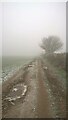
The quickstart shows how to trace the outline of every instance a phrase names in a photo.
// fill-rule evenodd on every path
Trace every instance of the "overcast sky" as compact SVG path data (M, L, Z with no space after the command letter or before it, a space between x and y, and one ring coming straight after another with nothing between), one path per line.
M2 52L3 50L3 55L15 56L16 55L24 56L31 55L37 55L41 53L42 51L42 50L39 46L40 43L42 38L51 35L55 35L59 36L64 44L64 46L63 50L65 50L66 43L65 45L66 39L66 3L63 2L59 3L54 2L56 3L51 2L53 3L2 3L2 11L0 11L1 14L2 12L2 24L3 22L2 31L2 37L3 45ZM1 6L0 4L0 8L1 10Z

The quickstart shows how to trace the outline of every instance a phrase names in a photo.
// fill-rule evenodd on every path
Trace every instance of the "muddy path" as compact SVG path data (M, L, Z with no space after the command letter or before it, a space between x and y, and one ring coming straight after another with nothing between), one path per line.
M47 89L44 83L44 81L43 77L44 79L43 74L41 63L41 62L39 59L36 64L37 66L37 73L38 87L39 89L38 90L37 103L38 101L37 106L37 113L39 118L51 118L55 117L55 115L51 108L50 104L51 106L51 104L49 100L49 99L48 95L49 97L47 90Z
M54 118L58 117L60 118L65 117L65 115L61 116L60 116L56 110L57 106L57 103L56 105L52 98L53 97L51 92L50 92L52 88L50 87L49 86L47 80L48 82L47 78L48 79L45 75L45 72L44 72L42 64L41 59L37 59L32 62L26 67L23 69L25 70L24 75L22 71L23 70L19 71L19 76L17 72L17 75L12 85L12 87L9 87L9 91L8 94L4 94L6 93L4 91L3 93L3 110L2 112L3 118ZM5 86L5 89L3 91L6 89L7 92L7 87ZM10 81L9 86L11 86L11 82ZM61 111L62 113L63 115L63 111ZM4 84L6 85L8 83ZM17 81L19 82L16 82Z

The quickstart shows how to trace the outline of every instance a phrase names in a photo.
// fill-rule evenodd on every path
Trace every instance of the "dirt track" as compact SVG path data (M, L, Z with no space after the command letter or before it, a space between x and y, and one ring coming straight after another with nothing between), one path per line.
M59 115L57 115L57 110L56 112L57 104L55 104L53 100L50 92L48 91L51 91L50 88L47 87L48 83L46 82L47 80L47 78L45 77L43 68L41 62L42 61L38 59L33 62L27 67L27 72L25 71L26 73L24 78L22 74L22 71L18 71L21 72L20 75L21 76L16 77L15 81L16 79L18 82L19 77L21 80L16 84L23 83L27 86L27 91L23 97L17 100L13 101L14 104L11 104L11 102L7 101L6 102L3 97L3 117L6 118L6 117L9 118L48 118L65 117L65 113L63 116ZM7 98L10 93L10 90L7 95ZM61 111L63 115L63 113L65 111ZM11 84L10 82L9 86ZM11 89L12 91L12 88Z

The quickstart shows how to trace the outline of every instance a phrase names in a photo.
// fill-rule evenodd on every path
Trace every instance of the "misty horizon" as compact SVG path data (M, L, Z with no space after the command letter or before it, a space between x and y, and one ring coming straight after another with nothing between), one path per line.
M54 3L20 3L10 3L6 2L8 3L3 3L0 5L0 9L2 10L2 43L3 43L2 48L2 55L5 56L35 56L39 55L44 52L43 51L40 47L39 45L42 41L42 38L45 37L52 35L59 36L64 45L63 48L62 52L65 52L66 50L66 3L61 2L61 3L56 2Z

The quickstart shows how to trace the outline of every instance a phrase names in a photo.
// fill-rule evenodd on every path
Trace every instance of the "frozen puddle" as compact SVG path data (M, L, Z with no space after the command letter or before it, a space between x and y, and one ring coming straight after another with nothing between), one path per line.
M16 84L10 92L8 96L5 96L7 97L3 100L6 100L10 102L11 102L11 104L15 105L14 101L16 101L16 100L21 98L26 94L27 90L27 85L23 84L17 84L17 86Z

